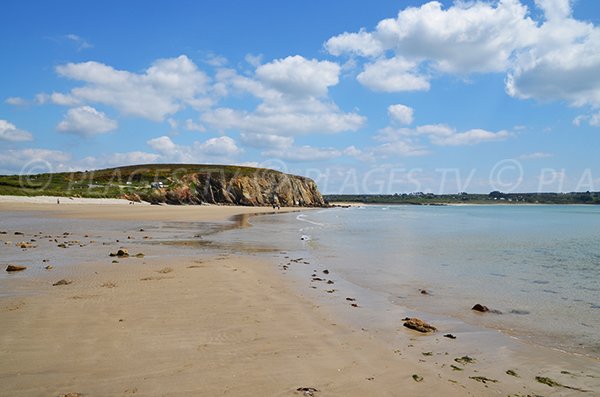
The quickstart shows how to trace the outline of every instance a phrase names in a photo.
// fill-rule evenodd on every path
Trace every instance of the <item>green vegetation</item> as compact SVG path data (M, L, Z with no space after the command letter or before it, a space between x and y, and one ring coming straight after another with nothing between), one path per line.
M219 165L176 164L150 164L112 168L100 170L28 175L0 175L0 195L33 196L39 196L43 195L67 197L108 198L137 197L151 201L156 191L151 184L161 183L165 186L177 185L189 174L206 173L229 178L237 176L264 176L270 174L282 174L278 171L259 168Z
M543 193L504 193L497 191L486 194L472 194L466 193L437 195L430 193L422 193L422 192L406 194L380 195L324 195L325 200L330 203L342 202L353 203L376 204L433 205L458 204L600 204L600 192Z

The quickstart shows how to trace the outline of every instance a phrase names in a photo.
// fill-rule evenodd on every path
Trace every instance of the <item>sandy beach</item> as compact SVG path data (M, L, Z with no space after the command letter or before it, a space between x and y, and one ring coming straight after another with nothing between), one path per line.
M301 266L301 258L289 258L285 252L253 254L191 244L205 238L215 224L233 228L232 216L274 212L271 208L213 206L153 206L121 202L101 204L91 201L56 204L55 198L33 200L6 198L0 201L0 235L2 275L0 283L0 396L149 396L297 396L459 396L598 395L600 380L597 361L531 346L521 348L494 345L489 333L467 330L456 339L445 337L443 332L425 335L402 327L401 318L387 336L356 323L355 312L368 313L368 303L351 306L342 293L331 294L331 304L316 296L314 288L287 273L287 266ZM27 266L26 270L9 274L3 271L8 264ZM130 257L108 256L126 248ZM338 289L343 290L343 282L332 275ZM553 385L539 383L546 378L557 382ZM322 272L318 264L307 263L310 267ZM202 223L211 224L210 229L202 229ZM66 285L52 285L63 279Z

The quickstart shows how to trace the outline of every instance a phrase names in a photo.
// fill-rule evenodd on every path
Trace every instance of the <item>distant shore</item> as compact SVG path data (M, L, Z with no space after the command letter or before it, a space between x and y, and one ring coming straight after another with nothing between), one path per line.
M203 224L226 221L237 215L274 212L270 207L132 205L118 201L115 205L95 205L91 202L64 204L0 200L0 242L3 246L2 265L12 263L28 267L25 271L0 276L0 339L2 392L12 396L53 395L135 395L152 396L223 395L241 396L254 395L342 396L403 395L485 396L526 394L572 395L573 390L539 383L531 375L541 363L554 362L556 356L535 348L525 361L515 362L516 376L507 373L502 363L507 351L500 345L489 358L478 345L486 342L475 332L465 339L451 340L440 333L426 336L403 327L400 318L394 334L384 337L348 323L335 306L322 306L298 288L298 282L286 277L285 266L303 266L323 272L319 265L274 249L273 254L260 256L233 252L217 246L210 249L196 243L205 241ZM588 388L597 379L560 374L559 369L573 370L568 361L548 369L547 376L571 387ZM463 356L474 356L475 363L452 361ZM121 249L128 250L129 257L109 256ZM343 310L350 315L359 309L345 304ZM16 245L21 241L33 244L25 249ZM448 360L458 370L441 363ZM299 208L284 208L280 211L295 211ZM326 275L341 284L334 274ZM63 279L66 285L53 286ZM386 341L392 337L394 348Z

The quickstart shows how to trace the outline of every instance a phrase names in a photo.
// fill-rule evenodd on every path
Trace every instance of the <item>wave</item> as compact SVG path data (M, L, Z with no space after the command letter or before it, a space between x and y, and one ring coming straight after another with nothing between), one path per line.
M324 224L322 223L317 222L309 220L310 219L306 219L305 220L306 216L305 214L300 214L295 218L299 221L310 223L310 224L318 226L324 226Z

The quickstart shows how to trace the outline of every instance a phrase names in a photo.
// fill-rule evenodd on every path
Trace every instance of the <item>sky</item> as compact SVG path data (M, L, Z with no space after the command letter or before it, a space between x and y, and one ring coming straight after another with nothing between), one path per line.
M380 0L232 1L124 1L1 1L0 54L0 174L24 174L98 169L133 164L164 163L233 164L271 168L313 178L323 193L361 194L491 192L600 191L600 4L597 0L401 1Z

